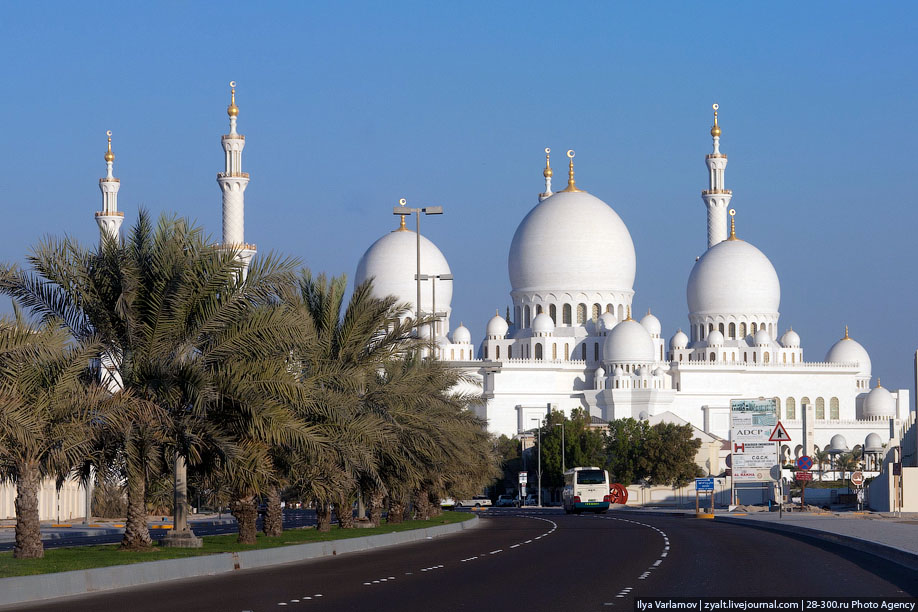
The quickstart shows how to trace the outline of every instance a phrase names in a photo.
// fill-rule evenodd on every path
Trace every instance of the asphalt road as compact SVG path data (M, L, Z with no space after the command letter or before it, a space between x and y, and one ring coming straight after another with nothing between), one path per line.
M478 529L419 543L327 559L174 582L17 608L27 610L159 611L180 610L232 612L277 610L382 611L448 611L633 610L635 597L778 596L811 597L918 596L918 577L900 566L838 546L801 540L752 528L690 518L619 514L567 516L557 511L489 510Z

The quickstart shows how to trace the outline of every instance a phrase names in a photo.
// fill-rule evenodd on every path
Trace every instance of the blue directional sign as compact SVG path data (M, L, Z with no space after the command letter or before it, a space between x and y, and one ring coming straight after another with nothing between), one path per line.
M695 478L695 485L696 491L714 491L714 477L710 477L706 478Z
M810 470L813 466L813 461L811 457L805 455L800 457L796 461L796 465L798 469L805 470Z

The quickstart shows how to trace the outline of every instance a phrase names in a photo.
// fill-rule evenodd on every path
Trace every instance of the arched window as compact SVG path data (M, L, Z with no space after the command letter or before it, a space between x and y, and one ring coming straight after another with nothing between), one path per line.
M484 358L487 359L488 359L488 348L486 345L484 348Z
M521 308L520 306L516 306L514 312L515 312L515 316L514 320L515 324L519 327L521 324Z
M724 323L720 323L718 326L718 329L722 335L723 333L724 335L725 329Z
M455 349L450 349L450 360L455 360Z
M500 346L496 346L495 349L495 359L498 360L500 359Z
M587 352L586 343L584 342L581 346L581 360L586 361L587 357Z
M599 361L599 346L598 342L594 344L594 358L593 356L594 361Z
M597 322L601 312L601 305L595 302L592 306L592 318L593 322Z
M753 352L752 357L753 355L753 363L757 363L757 353Z
M805 407L811 404L811 402L808 396L805 396L801 398L801 418L805 418Z
M750 335L754 336L757 332L757 323L753 322L750 326Z
M531 325L531 313L530 306L526 305L524 310L525 328L529 328Z
M739 330L739 338L741 339L745 338L747 334L746 331L746 324L744 323L740 323Z
M839 413L839 399L836 397L832 397L830 400L830 419L834 420L838 420L840 418Z
M782 363L786 364L787 360L787 358L786 360L787 354L786 353L782 353Z
M795 362L795 353L792 353L791 356L791 363L794 364Z
M728 327L729 333L729 338L731 339L735 339L736 337L736 324L732 322L731 322Z
M731 362L735 362L736 360L736 356L735 352L732 352L731 355Z
M722 355L723 361L726 362L727 360L726 352L725 351Z
M535 359L538 360L542 360L543 358L543 348L541 343L537 343L536 345L535 343Z
M618 309L617 320L621 322L624 318L624 314L623 305L619 304L621 305L618 305Z
M792 397L788 397L786 400L786 418L789 420L796 420L795 399Z
M817 397L815 404L815 418L818 420L825 420L825 403L823 397Z
M770 354L767 350L765 353L764 351L764 363L770 363Z
M679 354L679 361L682 362L683 360L683 355L681 354Z
M781 400L778 396L774 398L776 409L776 416L779 421L781 418Z
M553 304L549 306L549 315L551 318L554 324L557 325L556 308L557 307Z
M570 356L569 349L569 344L565 342L564 347L564 357L563 355L564 360L569 360L569 354Z
M540 314L543 312L543 308L542 305L537 305L536 308L536 315Z
M563 324L567 325L571 325L571 304L564 304L562 309L563 315Z
M553 343L552 346L552 360L557 360L557 345Z
M580 303L577 307L577 324L584 324L586 321L586 304Z
M605 308L605 312L613 313L614 315L614 306L611 304L607 304Z
M508 348L508 359L512 359L513 357L513 349L512 345L509 345Z
M713 323L710 323L708 327L708 333L714 331L714 327Z
M711 362L715 362L716 358L716 354L713 352L711 352L710 355L710 360Z

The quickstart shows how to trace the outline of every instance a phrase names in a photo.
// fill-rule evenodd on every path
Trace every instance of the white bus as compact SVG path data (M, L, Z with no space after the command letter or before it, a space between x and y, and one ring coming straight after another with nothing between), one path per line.
M563 507L566 513L579 513L585 510L599 513L607 511L611 503L609 473L598 467L576 467L565 472L565 484L562 494Z

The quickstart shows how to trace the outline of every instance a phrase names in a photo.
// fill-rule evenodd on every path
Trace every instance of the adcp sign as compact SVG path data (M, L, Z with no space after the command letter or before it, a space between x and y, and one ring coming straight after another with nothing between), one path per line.
M772 468L777 465L775 443L769 440L777 423L776 404L774 399L731 399L731 432L730 437L732 456L732 473L734 481L763 481L772 480Z

